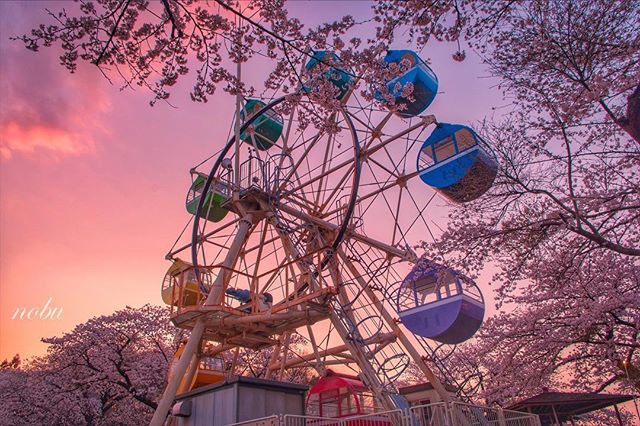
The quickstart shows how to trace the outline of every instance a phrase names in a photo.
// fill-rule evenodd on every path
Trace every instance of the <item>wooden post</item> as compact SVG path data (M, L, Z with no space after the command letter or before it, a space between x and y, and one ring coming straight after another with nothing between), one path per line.
M287 355L288 353L291 334L290 332L286 332L284 336L284 343L282 351L282 356L281 363L279 371L277 378L280 381L282 381L283 373L284 375L285 364L287 360Z
M167 385L151 421L149 426L162 426L170 409L181 381L185 374L192 357L196 352L200 344L205 328L205 320L200 316L196 321L183 352L176 365L173 376ZM238 254L246 239L252 225L252 216L248 215L239 223L236 236L226 255L223 265L213 284L204 305L219 305L224 297L224 288L230 277L230 270L234 267Z
M270 357L269 363L267 367L267 371L265 377L267 379L271 379L273 374L274 369L278 367L273 365L275 364L275 363L278 359L281 348L282 342L283 339L281 334L281 336L279 336L278 343L274 346L273 351Z
M614 405L614 409L620 426L623 426L623 422L617 405L618 404Z
M240 145L240 135L241 119L240 115L241 109L241 102L242 96L238 90L236 97L236 118L234 131L235 141L234 153L235 159L234 183L235 183L233 190L233 200L239 200L240 178L240 161L239 157ZM241 63L237 62L237 83L240 84L241 78Z
M554 417L555 422L557 426L561 426L561 424L558 418L554 405L551 405L552 410Z
M199 365L200 359L198 354L194 354L186 374L184 377L186 379L182 382L185 384L185 387L179 390L180 393L189 391L190 386L197 371Z
M507 423L505 418L503 409L501 407L497 407L498 422L499 426L507 426Z

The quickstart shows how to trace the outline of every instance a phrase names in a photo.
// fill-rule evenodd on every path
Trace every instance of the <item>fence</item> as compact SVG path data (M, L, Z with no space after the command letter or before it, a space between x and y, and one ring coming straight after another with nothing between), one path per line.
M274 416L265 417L246 421L232 424L227 426L282 426L282 420L281 416L273 415Z
M278 415L234 424L228 426L541 426L540 420L537 415L527 413L455 402L448 405L444 403L439 403L417 406L402 410L387 411L364 415L339 418L334 418L294 415Z

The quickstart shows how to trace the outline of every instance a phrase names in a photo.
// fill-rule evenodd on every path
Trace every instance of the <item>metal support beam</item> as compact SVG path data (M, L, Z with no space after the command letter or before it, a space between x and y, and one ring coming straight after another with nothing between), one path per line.
M192 330L187 343L174 371L174 375L167 385L151 421L149 426L162 426L164 423L175 397L179 385L185 374L192 357L196 352L198 348L205 329L205 322L204 318L199 318L196 322ZM233 269L240 250L245 242L252 225L252 215L247 215L238 225L237 232L233 242L227 253L223 264L225 268L222 273L218 274L205 301L204 305L220 304L224 296L224 288L229 281L230 277L230 269Z
M394 319L386 309L381 301L377 297L374 292L364 280L356 268L344 253L342 249L339 249L337 254L350 271L363 289L365 293L373 303L376 308L380 313L385 321L396 335L407 352L422 372L427 378L443 401L448 404L451 401L448 393L440 381L435 375L424 361L421 356L404 333L396 323Z

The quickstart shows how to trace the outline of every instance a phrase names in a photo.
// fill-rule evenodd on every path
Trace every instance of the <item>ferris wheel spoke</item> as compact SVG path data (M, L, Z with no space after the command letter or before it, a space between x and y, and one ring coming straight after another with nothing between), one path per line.
M291 130L294 122L294 118L298 108L295 104L291 109L291 111L289 115L289 119L287 121L287 128L285 132L282 136L283 145L282 146L282 152L288 152L289 147L288 144L291 133ZM280 163L280 168L282 165Z
M339 192L344 189L350 189L350 186L344 186L347 180L352 176L354 172L353 168L349 168L343 175L332 190L328 197L327 196L325 200L318 210L323 213L328 207L332 203ZM322 217L328 217L326 213ZM337 205L338 209L341 207Z
M395 240L396 234L399 229L401 233L399 222L400 211L402 199L402 195L404 191L405 187L403 186L399 186L399 195L397 199L396 209L395 210L395 214L393 215L395 224L391 240L391 245L395 245ZM406 244L406 240L405 238L405 242Z
M363 150L368 150L375 140L381 138L383 134L383 130L386 125L392 117L393 113L389 112L372 130L372 136L367 143L363 144Z
M418 211L418 213L413 221L409 226L405 232L409 232L418 221L418 219L421 219L432 239L435 240L435 236L432 232L430 227L426 221L423 214L425 210L429 207L432 201L435 197L437 193L434 191L429 199L425 205L421 209L412 194L408 192L409 196L412 201L413 205L415 206Z
M401 158L402 164L402 174L406 174L407 166L407 161L409 157L408 153L412 151L415 145L419 143L422 138L423 132L425 131L426 127L421 128L416 136L411 138L407 135L405 138L405 150L404 148L405 155Z
M311 138L310 142L307 147L306 144L299 146L306 146L303 152L300 156L297 162L293 165L292 170L290 170L288 174L282 180L285 184L290 181L292 177L296 174L298 169L302 163L306 160L308 155L311 150L321 138L322 134L323 133L319 133L312 138Z
M315 203L317 206L320 202L320 196L325 182L327 166L330 165L329 160L329 155L331 150L333 146L334 136L332 133L329 137L325 147L324 157L322 163L320 174L321 177L318 186L315 199Z
M359 124L363 126L364 126L365 130L361 130L364 134L369 134L373 133L374 129L371 125L371 124L370 120L364 120L361 118L356 114L350 114L351 117Z
M288 147L287 152L291 155L297 155L301 149L305 149L309 150L315 142L315 141L323 136L324 132L319 132L306 138L304 133L301 133L299 137L294 142L292 146ZM300 154L301 159L305 154Z
M323 189L324 183L329 175L336 171L330 167L335 157L347 155L349 148L342 151L337 155L329 155L334 150L334 135L328 135L328 139L325 145L324 159L319 166L312 167L310 163L310 152L316 145L320 137L316 139L310 144L284 180L289 182L295 173L298 186L293 189L286 190L288 192L295 192L300 191L310 185L310 191L320 193ZM307 169L305 173L301 175L297 173L304 159L306 163ZM346 159L341 165L342 167L353 163L353 159Z
M389 146L385 146L382 151L386 154L386 158L393 166L393 170L395 171L391 172L395 175L400 175L399 162L395 159L389 151ZM405 155L405 158L408 154L409 153L405 151L404 157Z
M293 193L300 191L316 182L322 178L322 175L318 175L301 183L297 186L293 188L289 189L285 192L286 194ZM326 174L332 174L345 167L352 166L353 164L353 159L349 159L342 162L326 171Z
M329 161L329 166L333 163L336 158L347 158L343 162L339 163L339 165L335 167L329 167L327 171L325 168L325 173L330 173L337 168L343 167L349 164L353 164L353 159L351 153L353 149L352 147L347 147L341 151L337 154L333 155ZM306 182L307 178L317 175L318 179L322 174L318 172L322 168L322 164L311 168L302 175L298 176L300 182Z
M401 185L405 182L410 180L419 175L418 171L404 176L392 182L387 181L383 185L368 193L358 198L357 201L358 204L363 202L373 197L377 197L381 193L397 186ZM379 182L375 184L380 185Z
M373 107L375 103L371 102L367 103L369 104L363 104L359 96L355 95L355 99L358 105L358 107L364 114L366 118L367 123L372 123L372 119L374 111ZM374 130L371 125L367 125L366 127L369 132L373 132Z
M376 197L371 199L369 204L363 213L363 214L374 205L376 198L380 198L381 195L383 201L391 216L395 218L394 222L393 231L390 244L395 246L395 239L396 231L399 230L399 223L397 219L399 214L399 208L400 206L398 202L396 210L394 209L388 199L385 191L379 191ZM369 169L376 180L375 173L373 169L369 163L366 163ZM399 231L406 245L408 246L406 239L402 234L402 230ZM378 183L381 189L386 186L385 183ZM402 185L396 185L399 186L400 195L402 192ZM391 180L391 176L387 177L387 181ZM401 196L398 197L400 200Z
M375 145L369 146L365 149L363 149L368 155L372 155L376 152L398 139L403 137L409 134L418 129L423 128L435 122L435 116L426 116L421 118L419 122L413 125L408 127L401 131L380 141L379 143Z
M397 185L392 185L395 183L397 184L397 180L391 183L391 176L387 176L386 180L384 182L380 182L377 177L371 165L367 161L367 166L370 172L374 182L378 188L378 189L371 192L376 195L370 196L369 204L363 209L363 214L366 214L371 208L380 196L380 195L384 195L385 190L388 190L392 188ZM361 197L357 201L359 205L365 198Z
M316 192L320 199L316 202L309 200L305 200L301 197L296 195L296 193L287 194L286 198L295 197L301 202L307 204L298 204L305 207L306 207L308 212L316 214L321 217L328 217L328 214L324 211L336 201L336 196L342 192L347 192L352 190L353 186L347 183L347 179L353 176L354 171L351 166L340 178L338 182L334 183L329 187L327 183L323 189ZM338 207L337 210L333 210L332 214L341 208ZM348 192L346 195L344 196L349 196Z
M379 162L375 159L371 157L369 157L367 161L375 164L375 165L379 167L384 171L391 177L397 178L399 175L399 173L393 171L388 169L388 168ZM386 147L385 150L386 152Z
M281 202L289 202L304 209L307 213L311 213L317 209L317 206L310 201L309 199L302 196L307 193L300 194L296 193L289 193L281 197Z
M300 259L295 259L291 257L289 253L285 250L284 251L285 256L280 260L277 253L281 250L276 251L276 266L269 270L262 273L261 277L270 276L262 287L261 292L265 292L270 289L276 280L279 280L279 289L286 295L290 294L289 283L293 277L297 275L293 269L294 264L300 261ZM282 242L282 238L278 229L274 229L272 233L277 234L278 239ZM297 289L297 285L293 287ZM287 299L283 296L283 300ZM282 272L282 271L284 271L284 277Z
M256 260L253 268L253 272L251 276L250 289L253 294L257 294L257 290L259 282L258 275L259 271L260 263L263 257L262 256L263 251L267 234L267 230L266 223L262 221L262 229L260 233L260 241L258 245L258 251L256 255ZM245 250L244 255L249 254Z
M260 293L264 293L268 290L272 283L278 276L278 271L273 269L261 272L258 276L259 279L269 276L261 287L260 289ZM285 265L287 261L286 257L280 260L278 254L279 250L274 249L272 252L275 260L275 264L281 268ZM270 228L270 240L275 241L272 243L275 249L276 241L279 241L279 236Z

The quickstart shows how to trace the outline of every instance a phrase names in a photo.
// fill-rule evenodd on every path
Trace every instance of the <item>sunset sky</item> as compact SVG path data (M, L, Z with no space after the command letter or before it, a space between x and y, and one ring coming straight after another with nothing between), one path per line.
M221 90L206 104L192 103L188 97L188 81L178 85L171 96L174 108L162 103L150 108L151 93L142 89L121 91L117 79L112 86L95 67L83 63L76 74L69 74L58 62L58 51L53 48L34 53L8 37L24 33L47 19L44 8L55 10L69 2L13 1L0 1L0 360L18 353L24 358L42 353L47 346L39 342L40 337L58 335L95 315L107 314L127 305L160 304L160 283L168 264L164 256L189 217L183 206L190 179L188 170L218 149L228 133L235 100ZM421 54L429 58L439 78L441 92L429 112L453 122L475 123L494 113L492 107L502 106L495 80L490 78L473 53L462 63L452 61L453 46L434 46ZM291 1L291 13L309 26L350 13L360 20L371 16L367 2ZM11 320L17 308L41 307L51 297L53 306L64 309L59 320ZM242 70L247 79L257 85L267 76L264 68ZM480 283L485 292L490 292L485 282Z

